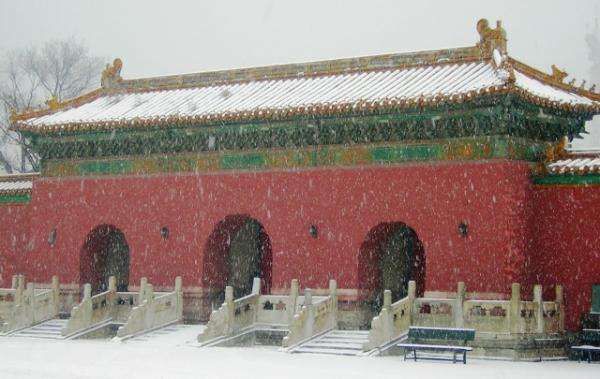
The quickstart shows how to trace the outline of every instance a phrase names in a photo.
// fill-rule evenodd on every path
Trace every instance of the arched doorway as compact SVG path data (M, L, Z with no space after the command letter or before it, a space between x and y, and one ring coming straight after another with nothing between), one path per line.
M208 290L212 300L219 302L223 297L225 285L231 285L234 289L235 298L250 294L254 277L260 277L262 282L261 289L263 293L269 293L271 286L271 277L272 255L270 240L262 224L248 215L231 215L226 217L215 226L205 245L202 275L203 286Z
M91 283L93 293L104 291L108 288L108 279L111 275L116 277L117 287L117 291L127 291L129 280L129 273L130 261L129 248L124 235L119 229L111 225L100 225L91 231L87 236L84 244L81 250L80 261L80 284Z
M378 225L370 230L360 248L359 261L359 287L363 296L362 302L367 318L380 311L383 301L383 291L388 288L392 293L392 301L397 301L407 295L408 284L409 280L415 280L417 285L417 296L423 295L425 281L425 257L422 244L414 230L401 222L386 222Z

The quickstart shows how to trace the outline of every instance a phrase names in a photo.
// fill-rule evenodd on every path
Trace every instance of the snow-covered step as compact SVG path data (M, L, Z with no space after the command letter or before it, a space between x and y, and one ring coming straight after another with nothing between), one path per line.
M368 339L368 331L350 330L334 330L316 338L308 341L291 350L292 353L309 353L322 354L345 355L357 356L363 354L363 345Z
M41 323L31 327L18 331L9 335L12 337L25 337L34 338L57 339L63 339L65 338L61 335L61 331L68 321L69 320L63 319L53 319Z
M174 324L139 335L126 340L126 343L143 343L165 345L173 345L175 346L192 342L195 342L198 334L204 329L204 325Z

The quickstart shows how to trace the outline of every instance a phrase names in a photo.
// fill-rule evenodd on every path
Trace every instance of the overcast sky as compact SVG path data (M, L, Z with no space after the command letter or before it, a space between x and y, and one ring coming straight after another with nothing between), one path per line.
M590 62L584 35L593 32L596 19L600 18L600 0L510 0L416 1L350 0L338 1L316 0L221 0L217 1L85 0L0 0L0 49L19 48L50 39L75 37L86 42L92 53L111 59L119 56L124 62L122 76L126 78L161 75L356 56L435 49L473 45L479 39L474 26L479 18L488 18L493 25L500 18L508 35L508 47L510 55L549 73L551 64L556 64L577 78L590 80Z

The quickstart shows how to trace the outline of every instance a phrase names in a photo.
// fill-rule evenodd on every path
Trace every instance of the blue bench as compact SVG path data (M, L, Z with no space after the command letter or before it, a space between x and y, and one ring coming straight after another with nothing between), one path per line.
M439 360L450 361L456 363L461 355L463 364L466 364L466 356L468 352L472 351L472 347L466 346L468 341L474 340L475 334L475 329L449 328L423 327L409 327L408 339L412 343L402 343L395 345L404 349L404 360L406 360L408 355L412 352L413 358L416 362L418 358L417 351L448 352L452 353L452 357L424 357L422 355L420 359ZM463 345L455 344L430 344L420 342L427 340L461 341Z
M592 345L600 343L600 329L583 329L581 334L583 345L571 346L571 350L578 352L578 361L580 362L583 357L587 355L587 359L588 363L591 363L593 355L600 352L600 346Z

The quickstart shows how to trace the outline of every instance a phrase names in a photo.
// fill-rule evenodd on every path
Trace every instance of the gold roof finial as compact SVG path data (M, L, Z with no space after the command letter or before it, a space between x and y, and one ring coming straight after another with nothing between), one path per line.
M53 95L50 99L45 102L45 104L51 109L49 110L54 110L52 111L59 109L60 105L60 103L57 98L57 97Z
M553 64L551 67L552 71L552 75L551 76L552 80L558 83L562 83L564 80L568 75L567 71L560 70L557 66Z
M101 86L104 88L109 88L122 81L120 74L123 64L121 58L115 58L112 65L107 64L105 69L103 70L101 80Z
M9 110L9 120L11 124L15 122L16 122L18 114L16 109L11 107Z
M491 54L494 49L498 49L501 53L505 54L507 51L507 41L506 34L505 30L501 27L501 21L498 20L495 29L492 29L489 25L489 21L486 19L480 19L477 23L477 30L480 36L480 41L477 45L485 52Z

